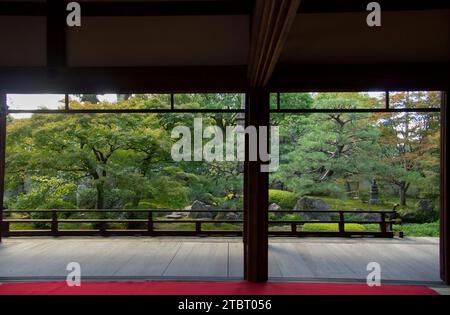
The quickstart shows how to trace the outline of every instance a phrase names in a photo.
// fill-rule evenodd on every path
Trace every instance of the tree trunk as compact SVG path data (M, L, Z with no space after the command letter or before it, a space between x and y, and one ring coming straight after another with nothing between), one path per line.
M132 206L134 209L138 208L140 202L142 197L142 193L139 191L138 190L135 194L135 195L132 201Z
M103 181L99 179L97 183L96 184L97 195L96 208L97 210L104 209L104 186Z
M406 206L406 196L407 186L405 182L401 182L399 186L399 191L400 205L402 206Z

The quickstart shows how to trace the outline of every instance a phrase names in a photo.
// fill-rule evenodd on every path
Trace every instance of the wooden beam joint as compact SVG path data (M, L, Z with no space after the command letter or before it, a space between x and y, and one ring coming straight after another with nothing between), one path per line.
M274 1L260 0L256 0L252 19L248 71L249 82L251 87L264 87L268 82L277 63L285 44L290 29L297 14L297 11L300 4L300 0L280 0Z

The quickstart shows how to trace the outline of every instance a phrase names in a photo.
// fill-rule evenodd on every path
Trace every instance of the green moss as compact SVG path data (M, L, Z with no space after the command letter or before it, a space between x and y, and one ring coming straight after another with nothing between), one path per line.
M13 230L31 230L36 229L33 225L32 223L10 223L9 229L12 231Z
M360 199L342 198L342 199L330 197L321 197L310 196L308 197L320 199L324 201L329 205L331 210L351 210L355 209L372 210L392 210L395 205L398 204L398 199L383 199L384 203L379 205L370 205ZM416 199L409 198L406 206L401 206L397 207L397 210L411 209L415 209Z
M155 223L154 226L154 230L167 231L173 231L171 230L178 231L194 231L195 229L195 224L191 223L181 223L175 222L173 223Z
M292 221L303 220L302 216L296 213L292 213L294 214L286 214L282 216L281 220Z
M411 224L407 223L403 224L398 224L393 226L393 230L397 232L403 232L405 237L439 237L439 222L432 222L434 223ZM366 224L365 227L367 231L379 231L381 227L377 224Z
M242 226L239 226L235 224L225 223L213 224L215 223L204 223L206 224L202 224L202 230L209 231L223 231L221 230L228 231L240 231L242 230Z
M59 230L92 230L93 228L93 224L91 223L60 223L59 226Z
M322 231L333 232L337 232L339 231L339 227L337 223L307 223L303 225L301 230L306 231ZM357 231L355 232L365 231L365 230L364 226L360 224L350 223L346 223L345 226L345 230L348 231Z
M394 231L402 231L404 232L404 236L417 237L438 237L439 235L439 222L432 222L434 223L412 224L408 224L394 225Z
M275 203L279 205L282 209L293 209L297 200L298 199L296 194L292 192L288 191L280 190L269 189L269 203Z

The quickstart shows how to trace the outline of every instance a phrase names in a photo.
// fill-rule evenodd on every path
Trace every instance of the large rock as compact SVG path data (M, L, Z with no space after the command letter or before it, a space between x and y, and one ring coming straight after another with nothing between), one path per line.
M213 218L216 220L239 220L242 218L242 214L239 212L217 212L217 215Z
M435 204L433 199L422 199L417 202L416 209L416 220L421 223L436 221L438 218L438 212L436 208L435 210Z
M279 205L275 203L271 203L268 208L270 214L271 213L275 214L276 217L278 217L282 216L283 213L278 212L282 210L281 206L279 206Z
M314 213L316 211L330 211L330 206L324 201L320 199L315 199L307 197L302 197L304 198L299 199L294 207L294 210L304 210L313 211L313 212L307 212L299 214L304 218L308 220L316 220L327 221L331 220L331 215L327 213L322 212Z
M179 219L183 218L183 215L182 214L172 213L173 214L166 215L165 218L170 219Z
M226 212L225 218L226 220L230 220L235 221L240 220L240 215L238 213L232 212L228 212L227 214Z
M280 190L284 190L285 188L285 186L283 182L278 180L273 180L275 181L272 181L269 187L271 189Z
M367 221L379 221L381 220L381 216L380 213L363 213L364 209L357 208L357 209L352 210L355 211L354 218L354 219L358 220ZM360 212L362 213L357 213Z
M213 211L220 210L237 211L237 207L235 203L229 201L231 201L232 200L227 200L221 205L210 209ZM228 218L232 217L231 218L235 217L238 214L234 212L217 212L214 219L217 220L234 220Z
M434 202L432 199L422 199L417 202L416 209L418 213L424 213L431 212L435 209Z
M408 209L408 210L399 211L402 222L407 223L421 223L432 222L438 220L438 212L435 208L435 202L431 199L422 199L417 202L415 210Z
M206 210L210 210L210 206L201 201L195 200L191 206L189 207L191 211L190 213L189 211L189 218L196 219L212 219L213 215L211 211L204 211ZM195 210L204 210L202 211L196 212Z

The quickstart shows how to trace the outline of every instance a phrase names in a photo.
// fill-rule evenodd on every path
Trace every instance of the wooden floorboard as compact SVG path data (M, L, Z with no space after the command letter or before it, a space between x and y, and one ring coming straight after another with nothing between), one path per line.
M190 276L223 277L228 277L228 243L206 243L182 242L180 248L164 273L163 276L175 277Z
M242 277L243 273L243 244L241 243L229 243L229 247L228 268L228 276L233 278L237 278Z
M143 237L103 238L99 237L81 238L5 238L0 247L0 280L65 278L67 274L66 267L69 262L78 262L81 266L83 278L159 278L176 279L180 278L201 279L240 279L243 274L243 246L240 238L153 238ZM269 245L269 277L289 280L298 279L339 279L364 280L368 274L366 267L369 262L378 262L382 269L382 279L393 281L439 281L439 244L437 238L383 239L362 239L272 238Z
M135 248L136 252L131 259L116 272L114 276L143 275L151 277L163 276L164 272L177 253L181 245L181 242L159 242L157 243L145 243L137 244Z

